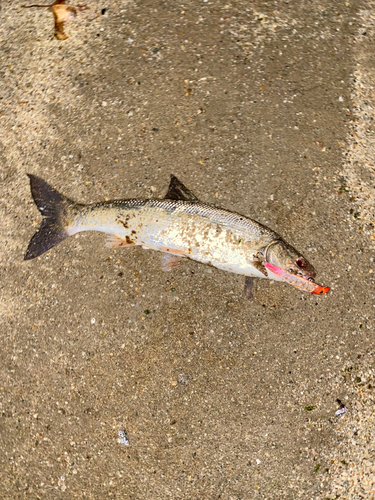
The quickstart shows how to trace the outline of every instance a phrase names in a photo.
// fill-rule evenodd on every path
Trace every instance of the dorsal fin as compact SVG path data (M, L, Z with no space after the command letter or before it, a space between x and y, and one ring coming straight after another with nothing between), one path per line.
M199 202L198 198L181 182L172 174L168 190L164 198L164 199L179 200L194 202Z

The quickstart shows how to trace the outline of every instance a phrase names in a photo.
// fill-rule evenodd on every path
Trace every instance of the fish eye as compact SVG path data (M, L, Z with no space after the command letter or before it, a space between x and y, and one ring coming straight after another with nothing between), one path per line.
M300 258L297 258L296 260L296 264L300 267L306 267L306 263L304 259Z
M311 277L309 277L308 280L312 282L314 282L314 279Z
M294 269L293 268L289 268L289 273L294 273Z

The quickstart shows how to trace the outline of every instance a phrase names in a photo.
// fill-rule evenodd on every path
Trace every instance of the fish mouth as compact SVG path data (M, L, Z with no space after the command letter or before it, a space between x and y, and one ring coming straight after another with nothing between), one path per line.
M289 274L293 274L293 275L305 280L307 280L311 282L314 282L316 274L315 272L305 273L295 272L295 271L291 269L289 273Z
M293 274L297 274L295 275L301 277L304 279L314 282L316 276L316 272L313 266L304 259L300 258L301 259L297 259L296 265L303 265L302 269L298 269L297 272L294 268L293 270Z

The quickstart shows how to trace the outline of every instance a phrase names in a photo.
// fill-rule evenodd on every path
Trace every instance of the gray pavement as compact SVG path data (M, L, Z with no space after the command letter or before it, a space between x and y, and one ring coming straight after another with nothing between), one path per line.
M374 46L371 20L363 51L357 47L362 11L373 3L335 1L188 1L88 2L89 9L66 27L67 41L54 39L52 14L46 9L23 9L19 1L1 1L1 84L0 257L0 497L5 500L78 498L97 499L289 499L360 498L349 493L354 484L345 450L359 428L353 418L357 398L372 399L374 336L374 281L371 171L367 178L366 219L361 220L363 198L354 170L356 139L353 132L353 77L362 56ZM243 298L243 278L189 261L170 273L162 272L160 253L138 249L106 249L103 235L86 233L70 238L39 258L25 263L22 256L41 219L30 194L27 172L36 174L73 199L86 203L116 198L164 196L172 172L203 201L248 215L277 231L307 257L318 271L317 282L332 288L325 297L310 296L284 284L257 280L252 303ZM343 418L335 417L338 397L354 410ZM375 429L372 415L360 421L364 429ZM125 430L129 445L118 443L120 430ZM367 142L361 151L364 157L373 152ZM356 474L362 472L359 453Z

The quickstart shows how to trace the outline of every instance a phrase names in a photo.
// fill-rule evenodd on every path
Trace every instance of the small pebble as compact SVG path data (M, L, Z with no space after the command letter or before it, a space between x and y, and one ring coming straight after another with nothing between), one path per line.
M335 413L336 416L338 416L346 413L347 410L346 407L345 407L338 409Z
M122 429L118 431L118 437L119 435L118 443L121 444L125 446L129 446L129 439L127 435L125 430L123 429Z

